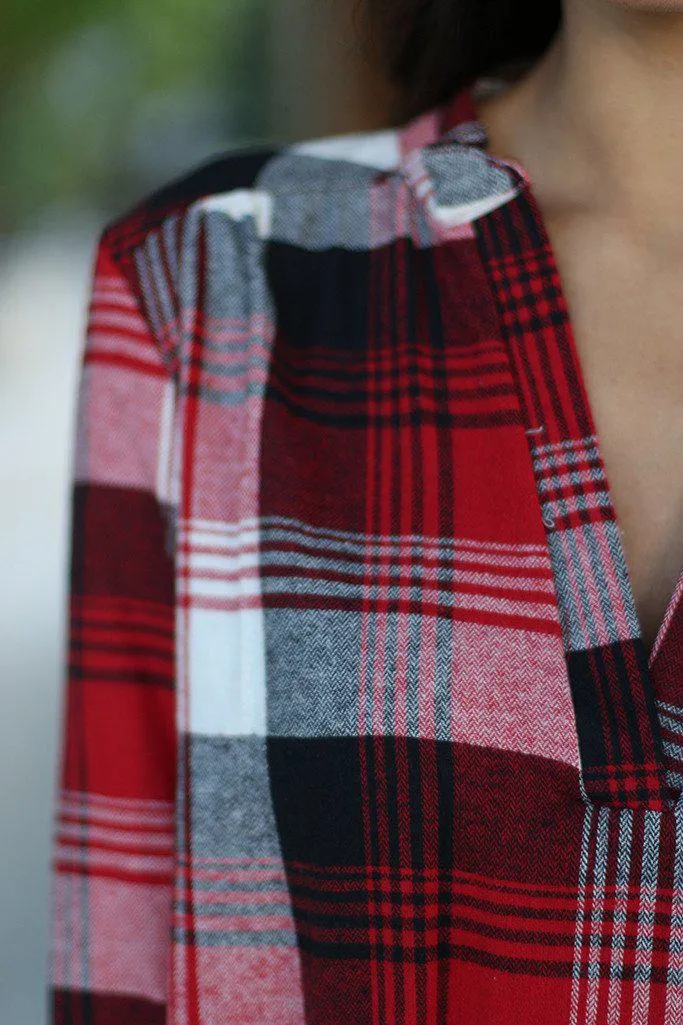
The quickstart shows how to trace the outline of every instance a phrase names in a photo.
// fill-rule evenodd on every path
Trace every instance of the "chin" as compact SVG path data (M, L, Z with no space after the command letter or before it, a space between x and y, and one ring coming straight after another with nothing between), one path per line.
M683 0L609 0L613 5L638 11L644 11L662 13L679 14L683 14Z

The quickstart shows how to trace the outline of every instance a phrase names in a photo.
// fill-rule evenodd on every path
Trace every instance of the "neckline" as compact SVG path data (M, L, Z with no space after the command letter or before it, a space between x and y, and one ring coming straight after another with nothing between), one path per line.
M601 462L605 497L610 507L617 534L618 557L621 563L624 599L630 610L631 617L635 630L631 639L641 643L650 675L666 641L670 626L679 605L683 600L683 565L679 570L673 590L669 597L649 651L645 645L640 614L635 599L632 574L626 555L623 532L609 481L610 477L604 462L601 442L595 419L577 343L574 325L556 255L546 224L546 218L538 200L533 178L525 165L518 160L499 156L493 152L488 130L478 111L478 98L504 84L500 79L479 78L470 81L440 109L440 139L446 137L481 150L490 162L513 173L531 205L536 222L535 226L545 247L557 285L557 298L565 319L565 332L586 416L590 425L592 442Z

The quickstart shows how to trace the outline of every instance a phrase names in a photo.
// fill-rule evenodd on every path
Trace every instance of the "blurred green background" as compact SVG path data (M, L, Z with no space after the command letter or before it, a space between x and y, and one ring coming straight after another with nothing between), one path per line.
M0 236L40 222L46 207L65 209L87 207L116 213L145 190L224 148L274 138L283 139L381 126L390 94L361 51L354 0L77 0L60 3L41 0L6 1L0 53L0 151L2 155L2 191L0 195Z
M180 171L189 160L200 159L223 147L267 134L272 67L268 31L271 8L266 0L95 0L69 0L64 4L27 0L13 6L4 28L0 72L1 109L0 134L4 182L0 204L0 230L5 234L39 221L45 206L91 206L111 211L157 181L159 176Z
M0 17L0 454L0 608L0 823L0 1025L44 1025L47 1019L46 987L51 829L62 710L66 633L66 581L76 396L95 243L104 224L150 192L204 160L232 148L336 134L384 125L389 90L361 53L353 21L354 0L10 0L5 0Z

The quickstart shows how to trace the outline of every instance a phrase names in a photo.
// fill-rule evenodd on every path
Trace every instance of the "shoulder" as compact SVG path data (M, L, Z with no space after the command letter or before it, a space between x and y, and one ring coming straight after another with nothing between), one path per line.
M265 198L271 208L281 199L291 208L291 202L298 197L309 211L320 206L327 196L343 192L366 191L376 178L397 173L400 163L400 126L366 131L323 136L292 143L248 146L229 150L193 167L144 196L131 208L108 222L101 233L114 255L127 256L170 221L176 222L198 208L209 210L218 208L238 219L251 211L255 212Z
M233 324L246 323L256 310L263 312L271 300L286 298L286 307L298 306L303 279L313 288L316 273L323 274L326 264L320 252L337 248L368 252L374 230L372 182L400 173L400 127L314 138L284 145L259 145L230 150L186 171L140 199L131 209L104 225L99 240L100 267L122 279L161 350L164 361L175 373L185 339L179 324L195 309L202 290L205 316ZM279 316L287 315L280 302Z

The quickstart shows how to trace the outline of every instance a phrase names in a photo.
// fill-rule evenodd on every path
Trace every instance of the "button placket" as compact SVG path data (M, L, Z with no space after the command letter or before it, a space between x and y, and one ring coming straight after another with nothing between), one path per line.
M479 249L497 306L526 425L525 433L537 486L540 515L551 549L582 764L582 783L590 801L598 806L662 808L672 804L653 689L641 641L625 633L616 606L624 597L616 567L622 557L592 418L571 331L571 324L553 253L534 197L527 185L511 202L475 222Z

